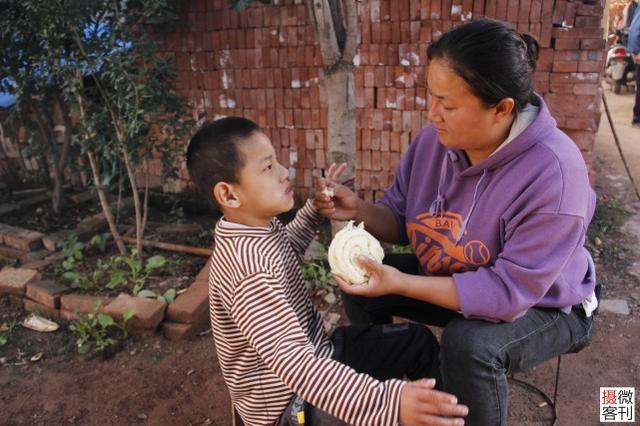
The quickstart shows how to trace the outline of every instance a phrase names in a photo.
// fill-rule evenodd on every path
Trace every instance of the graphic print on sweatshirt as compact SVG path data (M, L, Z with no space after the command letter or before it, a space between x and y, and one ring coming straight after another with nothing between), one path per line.
M456 245L457 237L464 219L460 214L448 211L442 213L436 214L429 212L418 214L415 221L407 223L406 227L408 236L415 253L419 260L424 272L430 275L449 275L475 269L489 264L492 256L489 248L481 240L461 241Z

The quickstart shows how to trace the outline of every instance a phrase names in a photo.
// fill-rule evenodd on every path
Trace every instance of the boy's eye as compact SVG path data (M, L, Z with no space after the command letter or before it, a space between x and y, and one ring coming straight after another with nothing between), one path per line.
M270 171L272 168L274 166L270 163L265 167L264 171Z

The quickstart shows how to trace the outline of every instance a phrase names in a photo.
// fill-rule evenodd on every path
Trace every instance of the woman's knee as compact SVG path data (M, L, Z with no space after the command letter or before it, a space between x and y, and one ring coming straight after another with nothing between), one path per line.
M495 364L499 359L499 348L492 338L491 323L475 320L469 320L461 318L457 318L449 323L445 328L441 339L440 356L442 364L447 364L449 369L452 365L488 364Z

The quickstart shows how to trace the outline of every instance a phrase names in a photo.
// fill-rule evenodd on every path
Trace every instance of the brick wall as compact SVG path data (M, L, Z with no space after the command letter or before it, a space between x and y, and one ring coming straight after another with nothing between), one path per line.
M600 119L600 81L605 45L601 28L604 1L504 0L369 0L358 2L361 40L356 59L357 125L357 186L366 199L375 200L392 181L394 167L414 136L427 123L425 77L427 63L426 49L431 41L453 26L484 16L509 21L521 32L528 32L539 38L542 48L535 79L537 91L543 95L560 126L577 144L589 166L592 161L593 143ZM291 168L298 194L303 196L312 184L312 171L325 167L326 131L326 97L321 87L322 73L320 53L307 17L306 7L302 1L282 0L269 7L255 1L250 8L241 12L228 11L226 0L181 1L181 22L173 33L161 35L167 55L175 57L178 72L177 89L194 104L194 112L209 119L232 115L241 115L255 120L271 138L283 164ZM180 181L164 190L182 190L190 185L183 164Z

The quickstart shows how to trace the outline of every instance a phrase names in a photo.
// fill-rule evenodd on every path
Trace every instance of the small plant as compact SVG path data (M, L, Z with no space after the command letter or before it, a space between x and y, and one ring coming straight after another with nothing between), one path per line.
M6 345L9 341L18 323L15 318L7 323L0 324L0 347Z
M174 202L168 214L168 221L171 223L182 223L184 220L184 212L183 208L178 206L178 201Z
M95 234L89 242L89 245L98 249L101 253L105 253L107 241L111 238L111 234L109 233L104 233L100 234Z
M72 234L69 238L59 243L59 247L62 249L65 259L62 264L63 270L68 271L73 270L77 262L83 259L84 244L80 242L76 234Z
M153 256L144 261L138 258L134 248L129 256L117 256L110 262L116 269L112 272L110 280L106 287L111 289L122 285L126 283L131 283L133 287L132 291L135 296L144 289L148 277L155 271L166 266L168 262L164 256L158 255ZM127 266L128 270L118 269L123 265Z
M1 269L7 266L12 267L13 267L17 264L17 260L15 259L4 258L0 258L0 269Z
M176 289L172 288L168 289L161 295L157 293L152 291L153 290L144 289L137 293L138 297L150 298L154 298L158 300L163 302L170 303L175 300L177 294Z
M325 261L316 260L305 263L302 267L303 278L306 282L308 287L313 290L321 287L325 287L333 285L333 278L330 269Z
M133 310L127 310L123 315L122 321L118 322L109 315L97 313L97 305L93 312L85 316L81 314L79 319L72 322L69 329L78 335L76 342L79 354L85 354L92 350L95 352L103 352L107 349L112 347L120 340L125 340L128 336L126 324L135 314Z
M64 272L62 276L71 282L72 287L78 288L84 290L89 290L98 287L103 277L110 267L109 263L105 263L100 259L98 259L94 269L90 274L86 275L73 270Z

